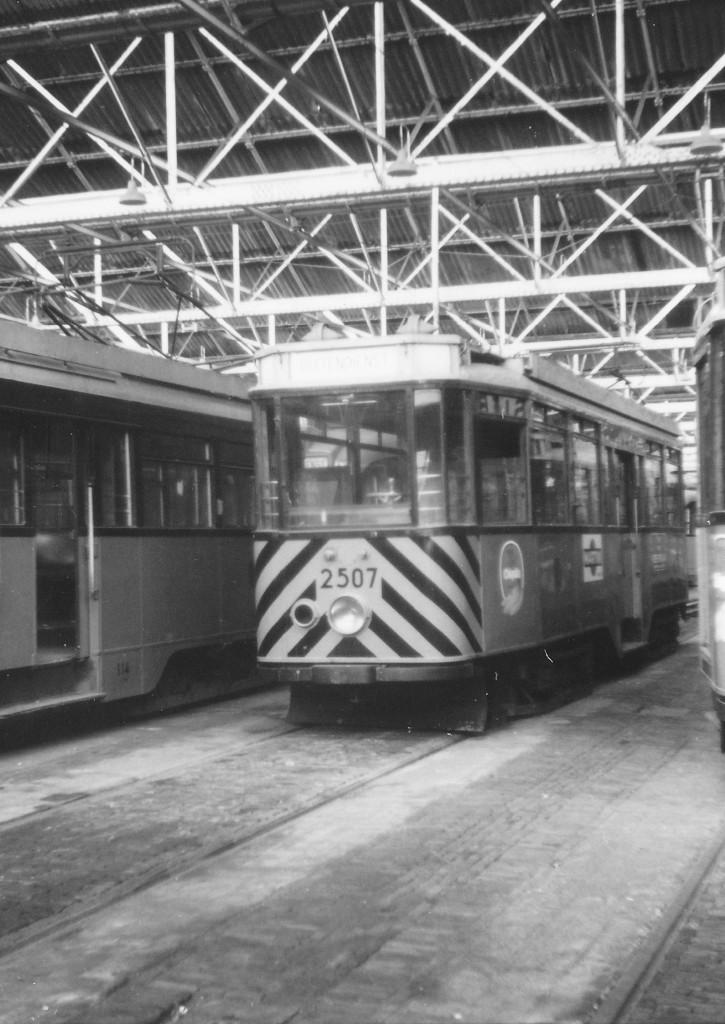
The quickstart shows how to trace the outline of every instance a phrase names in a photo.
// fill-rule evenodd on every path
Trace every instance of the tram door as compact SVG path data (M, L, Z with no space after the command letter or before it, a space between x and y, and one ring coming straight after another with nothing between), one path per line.
M640 638L636 631L641 628L642 616L642 590L641 561L642 555L639 531L636 477L636 460L634 454L616 449L614 454L615 488L617 507L617 525L624 528L625 532L621 535L621 570L623 578L622 594L623 598L624 640L634 640Z
M36 534L36 643L39 661L53 661L76 656L79 642L78 595L78 555L75 463L76 459L74 432L71 425L61 420L36 421L31 432L30 455L30 490Z

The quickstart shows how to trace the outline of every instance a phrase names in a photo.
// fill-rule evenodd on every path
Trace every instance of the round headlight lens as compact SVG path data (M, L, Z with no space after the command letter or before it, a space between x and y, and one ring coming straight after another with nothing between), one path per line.
M361 631L367 623L369 615L368 611L362 599L352 594L344 594L335 599L328 612L328 618L331 625L336 631L344 635L353 635Z
M308 599L302 598L295 603L290 612L290 616L293 622L299 627L304 629L308 629L316 625L320 617L320 611L315 603Z

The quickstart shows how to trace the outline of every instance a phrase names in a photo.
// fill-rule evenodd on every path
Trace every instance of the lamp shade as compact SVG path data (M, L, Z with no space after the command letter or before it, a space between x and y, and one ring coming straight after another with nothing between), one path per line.
M147 200L139 188L134 178L131 176L126 190L119 200L120 204L127 206L141 206L146 204Z
M386 171L388 176L402 178L407 177L411 177L417 174L417 166L411 156L409 146L405 145L399 151L395 159L387 166Z
M709 123L705 123L697 136L693 141L690 147L690 152L694 155L717 155L723 152L723 144L712 132Z

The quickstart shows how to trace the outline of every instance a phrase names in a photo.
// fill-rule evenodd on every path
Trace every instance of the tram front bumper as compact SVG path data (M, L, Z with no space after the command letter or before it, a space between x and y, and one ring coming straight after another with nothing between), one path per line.
M259 675L265 682L291 685L301 683L335 686L349 686L373 685L379 683L428 682L442 682L473 678L476 673L476 662L468 660L441 664L412 664L398 665L380 664L372 665L350 664L335 664L302 666L276 665L259 665Z

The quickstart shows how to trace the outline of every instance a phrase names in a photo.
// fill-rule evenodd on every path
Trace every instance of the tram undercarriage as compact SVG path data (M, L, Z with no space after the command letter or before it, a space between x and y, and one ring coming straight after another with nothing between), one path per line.
M591 693L596 682L606 681L634 655L650 658L670 653L677 643L680 619L685 610L675 607L662 609L653 618L648 641L618 655L609 633L603 630L560 640L527 650L498 655L457 666L457 671L445 680L429 678L400 678L400 665L391 669L398 678L385 680L385 666L377 666L377 680L372 666L368 682L346 682L353 666L338 666L334 682L296 681L291 683L288 720L295 724L333 725L481 734L510 720L547 713ZM446 666L446 676L450 676L451 666Z

